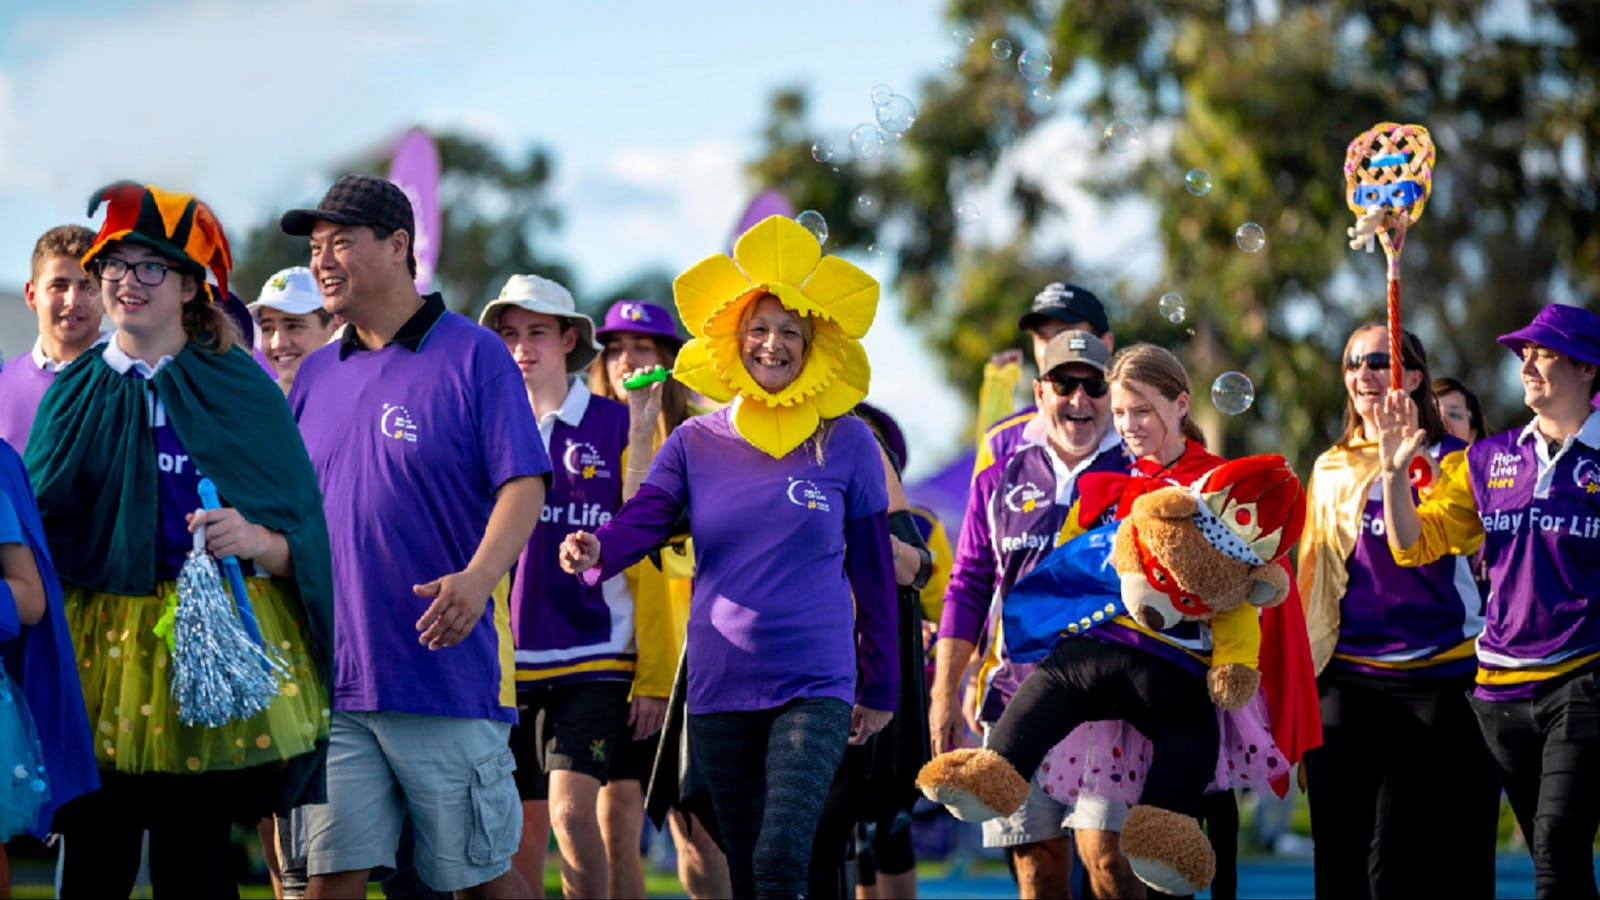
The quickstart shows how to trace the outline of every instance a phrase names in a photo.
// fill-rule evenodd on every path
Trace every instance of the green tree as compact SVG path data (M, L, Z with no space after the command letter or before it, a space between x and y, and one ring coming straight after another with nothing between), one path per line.
M447 303L458 311L473 317L496 293L511 274L539 274L559 281L579 293L567 264L540 249L543 242L560 227L560 215L549 196L549 183L554 164L546 149L531 147L519 160L508 162L498 151L476 138L459 134L435 135L441 163L442 252L436 274L436 289L442 290ZM273 272L286 266L307 264L306 239L283 235L275 218L250 228L239 243L233 279L235 290L248 301ZM384 174L390 161L386 154L372 154L339 166L337 170Z
M1120 344L1142 336L1173 347L1191 368L1198 410L1226 453L1284 451L1302 471L1336 433L1344 401L1336 356L1354 325L1383 316L1384 259L1349 250L1342 164L1347 142L1379 120L1428 125L1439 148L1433 195L1402 256L1405 320L1428 344L1434 373L1463 375L1502 428L1527 414L1504 376L1509 356L1491 338L1526 322L1547 301L1594 304L1600 292L1600 56L1600 16L1586 0L1531 0L1525 20L1487 0L1255 3L1248 0L1172 0L1158 5L1086 0L1042 4L1023 0L950 0L946 18L975 34L950 71L926 81L916 98L920 114L890 163L866 172L847 162L837 174L804 158L804 98L789 92L775 99L766 155L752 167L757 177L787 189L793 202L848 220L846 200L870 185L884 217L867 233L835 228L830 240L847 247L895 234L894 285L905 299L906 316L945 362L953 383L970 390L990 350L1015 342L1014 322L1023 298L1071 268L1071 248L1039 247L1037 230L1061 211L1023 180L1011 186L1020 226L1003 246L965 247L952 220L961 196L993 178L1004 150L1036 129L1040 120L1013 60L1000 61L988 50L995 37L1049 49L1056 63L1047 85L1082 104L1057 112L1099 127L1118 117L1140 125L1149 151L1136 166L1104 165L1085 187L1105 197L1140 196L1154 208L1163 269L1155 279L1117 270L1082 277L1117 299L1112 314ZM1225 419L1204 399L1212 377L1233 368L1251 375L1259 398L1247 414ZM1190 300L1192 336L1158 317L1155 297L1171 286ZM1232 236L1246 220L1262 224L1268 243L1260 253L1241 253ZM1203 197L1184 191L1184 172L1209 169L1216 187Z

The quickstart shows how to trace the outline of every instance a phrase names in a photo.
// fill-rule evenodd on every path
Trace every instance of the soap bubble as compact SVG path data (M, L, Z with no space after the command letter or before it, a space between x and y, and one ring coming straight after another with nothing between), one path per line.
M1203 196L1209 193L1213 186L1212 176L1208 171L1202 168L1196 168L1190 170L1185 177L1185 185L1188 192L1196 196Z
M1013 51L1013 47L1010 41L1004 38L997 38L991 44L991 52L994 57L999 60L1005 60L1011 58Z
M820 244L825 244L829 234L828 224L822 214L814 210L809 209L797 214L795 221L804 227L814 235Z
M854 128L849 134L849 142L852 152L858 160L871 160L877 158L882 151L884 140L883 132L875 125L868 123L862 123Z
M896 94L890 85L884 84L877 84L871 90L870 96L872 104L875 108L882 105L890 100Z
M876 119L879 125L884 131L895 134L903 133L911 128L916 118L916 111L910 100L901 95L895 94L876 108Z
M1103 143L1105 148L1115 153L1124 154L1129 152L1140 142L1140 133L1136 126L1125 120L1116 120L1107 125L1103 132Z
M1231 371L1219 375L1211 386L1211 395L1214 405L1222 412L1228 415L1238 415L1249 409L1255 398L1255 389L1250 379L1241 372Z
M952 37L957 47L963 49L973 44L975 40L975 31L970 25L962 24L952 28Z
M1054 109L1054 97L1052 92L1046 87L1042 85L1037 85L1029 93L1027 103L1029 110L1036 115L1046 115Z
M1266 245L1266 236L1264 230L1259 224L1252 222L1246 222L1238 227L1235 236L1236 242L1240 249L1249 253L1259 252Z
M870 243L866 249L866 253L869 257L880 258L883 254L881 247L876 243Z
M955 211L955 215L958 222L965 223L971 223L977 221L981 215L980 210L977 204L969 201L965 201L957 205Z
M1052 71L1053 63L1051 56L1047 51L1037 48L1031 48L1023 51L1018 58L1018 66L1019 72L1024 79L1030 82L1040 82L1047 78Z
M876 197L870 193L861 193L856 200L856 209L858 217L864 219L870 219L876 216L878 203Z
M836 154L837 150L833 141L826 139L820 139L811 146L811 156L817 163L829 163Z
M1169 292L1162 295L1158 302L1158 309L1163 316L1173 323L1180 323L1184 320L1186 311L1183 297L1175 292Z

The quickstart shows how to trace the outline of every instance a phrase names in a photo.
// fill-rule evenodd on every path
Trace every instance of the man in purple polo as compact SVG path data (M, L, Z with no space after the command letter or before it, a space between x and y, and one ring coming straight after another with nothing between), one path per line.
M1029 339L1034 362L1040 373L1044 372L1043 357L1047 345L1056 335L1068 330L1089 331L1099 338L1110 352L1115 349L1115 337L1111 331L1105 309L1098 297L1086 288L1061 282L1051 282L1036 295L1029 311L1020 318L1018 327ZM1043 422L1036 422L1037 404L1002 417L988 426L980 440L973 473L975 477L991 464L1003 459L1024 442L1038 443L1044 436ZM996 354L985 368L985 382L979 397L1001 390L1008 399L1015 384L1014 378L1003 377L1007 366L1021 365L1021 351L1012 349ZM987 405L980 399L980 409Z
M520 373L498 337L448 310L439 294L419 296L414 286L413 211L401 189L377 177L344 175L313 209L288 211L280 222L286 234L309 236L311 265L327 310L350 323L341 340L315 351L301 364L289 397L324 494L334 575L336 631L326 803L304 807L310 897L362 896L372 867L393 865L403 819L408 812L416 830L415 867L429 886L473 896L526 896L530 889L510 867L522 823L507 736L516 716L509 609L495 589L527 543L542 508L549 463L526 398Z
M87 274L80 261L94 239L93 233L79 225L61 225L46 231L37 241L33 250L30 280L24 286L25 301L37 316L39 333L30 354L12 359L0 371L0 436L20 453L24 452L39 401L57 373L99 340L102 311L98 281Z

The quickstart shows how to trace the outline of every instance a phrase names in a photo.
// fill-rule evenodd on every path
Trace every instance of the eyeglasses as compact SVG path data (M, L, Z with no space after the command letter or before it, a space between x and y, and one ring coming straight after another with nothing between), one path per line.
M1109 384L1103 375L1097 375L1082 377L1062 374L1045 376L1042 380L1049 382L1058 396L1065 398L1071 397L1081 386L1088 397L1095 399L1103 398L1109 390Z
M96 269L101 279L114 282L121 282L131 270L139 283L148 286L158 286L163 283L169 271L175 270L179 267L154 260L146 260L133 263L114 257L104 257L95 261Z
M1345 366L1347 370L1354 371L1359 370L1364 362L1368 369L1375 371L1387 371L1391 365L1391 355L1386 352L1373 352L1365 354L1350 353L1345 360Z

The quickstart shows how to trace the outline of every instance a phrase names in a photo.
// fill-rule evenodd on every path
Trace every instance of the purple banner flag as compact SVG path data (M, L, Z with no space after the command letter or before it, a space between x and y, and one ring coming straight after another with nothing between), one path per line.
M410 129L400 140L387 178L402 189L412 204L417 232L414 236L414 252L417 264L416 285L419 292L426 293L431 291L440 249L441 233L441 212L438 200L438 188L440 176L440 161L434 142L421 127Z
M785 196L775 189L767 189L758 194L750 203L741 217L730 239L729 250L731 254L733 242L752 226L772 215L779 215L791 218L795 215L795 211Z

